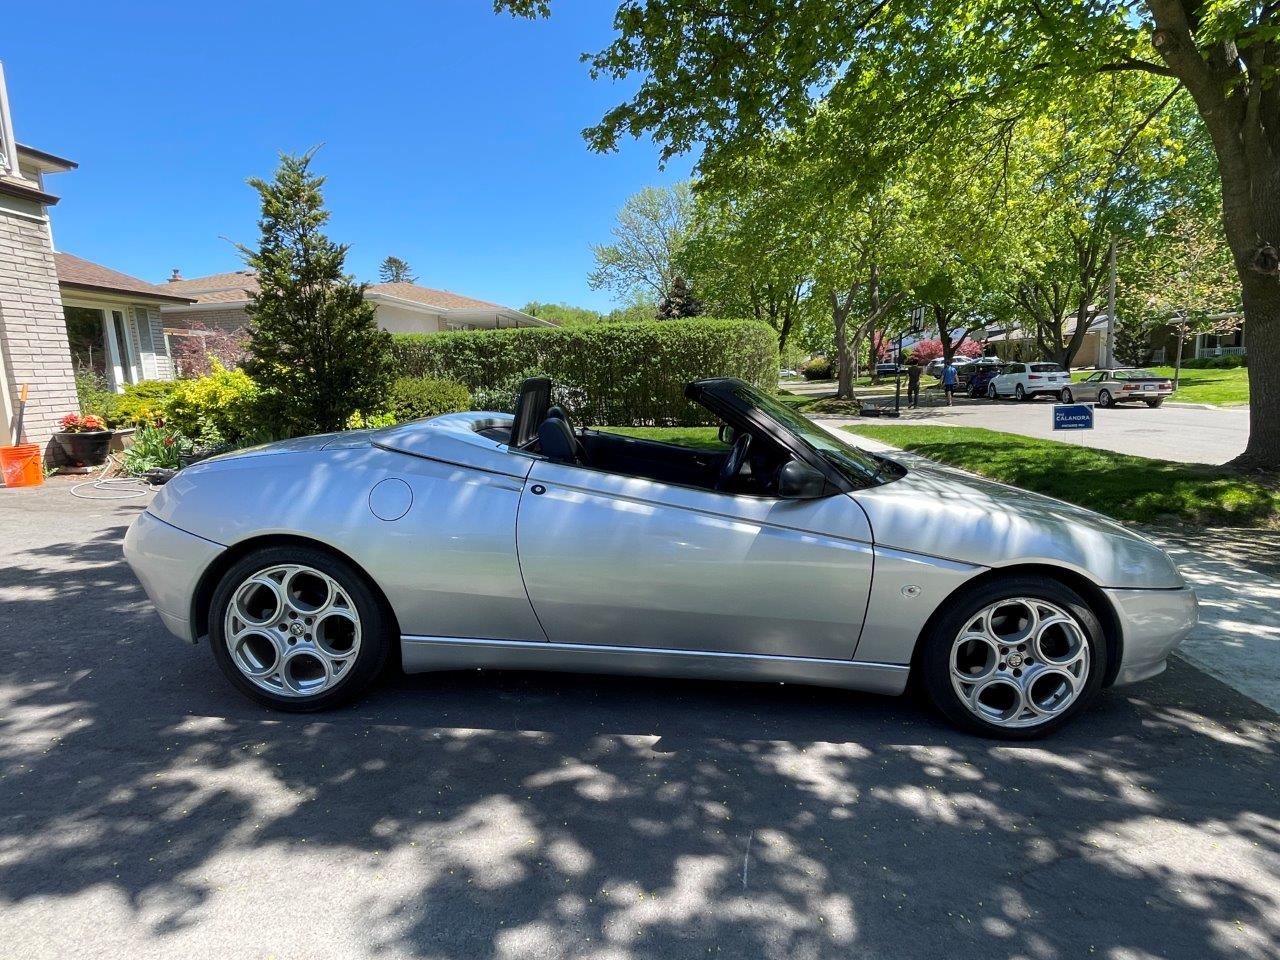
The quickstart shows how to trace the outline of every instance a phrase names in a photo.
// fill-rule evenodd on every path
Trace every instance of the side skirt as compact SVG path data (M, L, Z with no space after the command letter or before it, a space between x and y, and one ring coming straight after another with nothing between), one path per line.
M556 643L545 641L523 641L402 635L401 649L404 672L413 673L481 668L656 676L756 682L791 682L893 695L904 692L910 670L908 665L669 649Z

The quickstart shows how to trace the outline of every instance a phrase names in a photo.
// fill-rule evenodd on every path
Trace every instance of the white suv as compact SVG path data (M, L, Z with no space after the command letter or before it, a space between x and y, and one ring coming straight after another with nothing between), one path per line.
M991 399L1012 396L1019 400L1026 400L1040 394L1048 394L1059 397L1064 387L1070 385L1070 375L1058 363L1040 362L1026 363L1016 362L1010 364L1004 372L992 379L987 388L987 396Z

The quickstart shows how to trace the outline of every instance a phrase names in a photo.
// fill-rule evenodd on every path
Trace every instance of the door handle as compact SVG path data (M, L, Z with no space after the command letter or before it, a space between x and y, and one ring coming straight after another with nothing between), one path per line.
M540 484L535 484L530 488L532 494L537 495L542 495L546 493L546 487Z

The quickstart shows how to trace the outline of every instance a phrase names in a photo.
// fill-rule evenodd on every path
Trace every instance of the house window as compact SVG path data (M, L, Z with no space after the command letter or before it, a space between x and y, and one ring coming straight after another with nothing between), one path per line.
M118 390L142 378L140 354L132 325L123 307L94 307L65 304L64 314L73 367L77 373L90 373L111 389Z

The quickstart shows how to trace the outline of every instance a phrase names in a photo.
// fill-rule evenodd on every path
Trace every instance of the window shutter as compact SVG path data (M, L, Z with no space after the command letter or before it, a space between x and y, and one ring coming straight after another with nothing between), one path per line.
M132 309L132 325L139 356L142 378L147 379L156 379L157 375L155 352L152 343L152 335L147 308L135 305Z
M175 371L167 336L164 331L162 320L158 312L153 310L150 314L150 323L154 352L157 368L157 375L158 379L171 380L175 378Z

